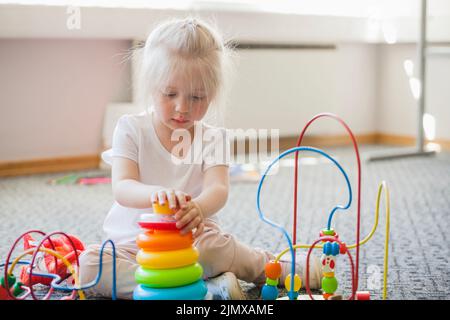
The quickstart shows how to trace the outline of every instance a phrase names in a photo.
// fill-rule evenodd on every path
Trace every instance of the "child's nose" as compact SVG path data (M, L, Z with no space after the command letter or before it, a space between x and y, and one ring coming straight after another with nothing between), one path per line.
M177 112L182 113L189 113L190 109L190 104L188 100L184 98L180 98L177 102L176 104L176 108L175 108Z

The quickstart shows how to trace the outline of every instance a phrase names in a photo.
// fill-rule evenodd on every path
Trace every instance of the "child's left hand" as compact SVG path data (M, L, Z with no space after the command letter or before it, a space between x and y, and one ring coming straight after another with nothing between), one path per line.
M176 227L181 230L181 234L186 234L192 230L196 229L194 233L194 238L198 236L203 232L204 226L204 220L202 212L200 206L194 201L188 201L185 207L180 209L175 215L175 219L177 220Z

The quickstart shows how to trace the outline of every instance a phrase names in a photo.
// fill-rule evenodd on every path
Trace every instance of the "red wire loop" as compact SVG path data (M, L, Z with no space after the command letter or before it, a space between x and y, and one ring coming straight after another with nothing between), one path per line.
M48 239L52 246L52 249L55 250L55 249L51 240L51 237L58 234L63 236L67 238L69 241L75 254L76 261L77 265L77 269L79 269L79 257L77 249L73 241L66 233L56 231L58 232L53 232L47 235L41 240L37 246L32 258L30 266L29 286L31 291L30 292L31 295L34 300L38 300L34 294L34 290L32 287L32 272L35 260L41 246L43 246L43 243ZM49 299L53 291L53 287L52 286L47 294L43 299L44 300L45 300ZM56 260L55 262L55 266L57 266Z
M314 299L312 293L310 289L309 278L310 269L309 267L310 255L315 246L318 242L327 241L333 241L337 242L341 245L343 245L343 242L342 242L338 239L334 237L321 237L314 242L309 249L307 254L306 265L306 271L305 288L309 296L313 301ZM352 257L349 251L347 250L346 252L349 258L350 263L351 267L352 291L352 293L348 299L349 300L353 300L357 291L356 288L357 283L356 282L356 277L355 268Z
M355 138L351 130L345 122L341 118L334 114L330 113L322 113L315 116L306 124L301 133L297 142L297 148L301 145L304 135L309 126L316 120L322 117L327 117L332 118L336 120L344 126L351 138L356 155L358 171L357 212L356 242L356 259L355 284L355 288L359 287L358 286L359 262L360 227L360 218L361 196L361 164L358 146ZM293 245L295 245L297 236L296 232L297 228L297 206L298 184L298 155L299 151L295 151L295 156L294 183L294 206L293 229Z
M4 276L5 282L4 280L5 285L5 289L10 298L14 300L18 300L10 291L8 279L8 272L10 259L13 252L15 248L21 239L27 235L33 233L37 233L45 237L45 233L39 230L32 230L24 233L16 239L9 251L5 262ZM56 259L55 262L56 264Z

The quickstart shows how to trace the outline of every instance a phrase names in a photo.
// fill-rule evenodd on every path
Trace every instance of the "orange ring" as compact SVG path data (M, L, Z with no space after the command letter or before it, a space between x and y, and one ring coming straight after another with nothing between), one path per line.
M187 248L193 246L193 238L192 233L188 233L185 235L181 235L180 231L171 231L151 230L144 233L138 234L136 241L138 247L144 249L148 251L162 251L177 250Z

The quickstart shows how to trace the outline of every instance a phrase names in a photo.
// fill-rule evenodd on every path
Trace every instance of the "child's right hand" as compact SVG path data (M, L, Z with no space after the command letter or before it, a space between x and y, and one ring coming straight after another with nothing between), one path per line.
M152 203L159 202L160 205L164 205L167 200L171 209L187 209L187 202L191 200L191 196L187 194L182 191L176 191L173 189L162 189L152 193L150 198Z

